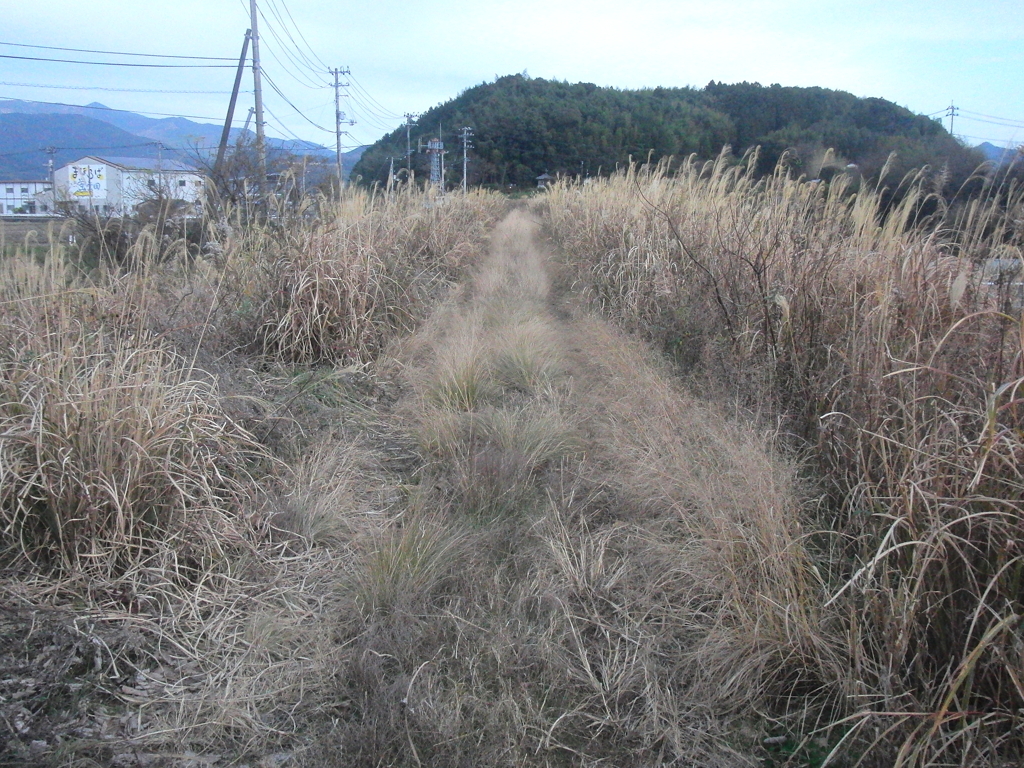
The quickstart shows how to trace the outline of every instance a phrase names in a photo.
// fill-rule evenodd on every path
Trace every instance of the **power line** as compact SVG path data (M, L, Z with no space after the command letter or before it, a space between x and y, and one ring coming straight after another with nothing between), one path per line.
M226 95L231 93L231 91L182 90L148 89L118 88L99 86L86 86L56 85L32 83L4 82L0 80L0 86L11 86L56 89L90 91L101 91L143 93L184 94ZM240 91L240 93L252 93L252 91Z
M965 115L964 114L963 119L975 122L977 122L1004 127L1024 129L1024 123L1010 122L1006 122L986 119Z
M351 99L353 103L359 107L364 117L368 115L372 118L369 122L379 128L389 131L393 129L392 127L395 120L401 119L401 116L391 116L383 114L368 104L365 99L356 93L350 93L346 95Z
M289 9L285 0L280 0L280 1L293 25L302 40L319 65L326 69L329 69L328 65L320 58L309 44L296 23Z
M261 8L257 5L257 9L264 23L263 27L281 47L281 53L290 61L291 65L299 70L298 74L290 70L283 60L278 58L273 48L268 49L280 66L295 80L306 87L313 89L330 87L309 77L301 70L306 69L320 75L320 71L308 63L295 58L292 54L289 46ZM290 39L294 47L294 38ZM299 52L300 58L303 53Z
M281 90L265 72L264 76L275 92L301 117L315 127L325 132L334 134L333 130L324 127L318 124L305 115Z
M18 155L31 154L38 152L47 152L52 149L59 151L91 151L121 149L129 149L150 146L155 146L161 142L147 142L139 144L96 147L44 147L8 153L1 153L0 157L10 157ZM179 148L168 147L164 145L166 149L181 151Z
M374 98L361 84L356 78L350 76L355 88L363 94L363 96L378 108L381 112L381 116L393 119L402 119L402 115L394 113Z
M0 58L18 60L39 61L76 64L138 68L188 68L193 69L208 68L229 68L234 69L236 65L164 64L155 64L112 62L104 62L73 60L40 57L18 56L6 54L0 54Z
M70 48L13 43L0 41L0 45L16 47L51 50L100 54L157 58L164 58L188 60L233 61L233 59L225 57L210 57L156 54L148 53L138 53Z
M1019 145L1012 142L1008 142L1004 139L1000 139L988 137L981 137L958 133L957 136L961 138L965 138L987 142L997 145L997 146L1002 145L1014 148Z
M983 113L979 113L964 109L960 109L964 114L973 115L984 118L1017 124L1021 127L1024 127L1024 122L1016 119L989 115Z
M92 106L76 105L64 103L24 99L19 99L28 103L70 107L77 109L89 109L103 111L142 115L154 115L164 117L180 117L194 119L208 120L218 122L221 118L205 116L189 115L132 110L125 110L101 106ZM0 96L0 99L5 99L18 100L11 97Z
M303 62L305 66L315 73L321 71L320 66L306 55L301 49L294 37L288 29L288 25L277 8L276 3L272 0L267 0L270 8L275 17L280 23L282 29L294 47L295 51ZM292 21L294 26L294 18ZM296 25L296 32L298 30Z

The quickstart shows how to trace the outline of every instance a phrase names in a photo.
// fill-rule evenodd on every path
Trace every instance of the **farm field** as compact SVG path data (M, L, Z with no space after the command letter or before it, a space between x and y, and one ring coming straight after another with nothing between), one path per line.
M583 185L562 181L526 202L482 192L436 198L432 191L346 192L340 201L306 200L263 221L227 210L192 243L144 231L125 252L84 263L61 241L42 254L15 247L0 265L0 765L153 766L684 766L880 766L1017 765L1023 757L1024 633L1020 392L1024 338L1015 275L990 268L1021 259L1024 209L1019 189L986 186L975 198L947 205L910 177L898 197L776 174L762 178L726 156L713 163L633 167Z

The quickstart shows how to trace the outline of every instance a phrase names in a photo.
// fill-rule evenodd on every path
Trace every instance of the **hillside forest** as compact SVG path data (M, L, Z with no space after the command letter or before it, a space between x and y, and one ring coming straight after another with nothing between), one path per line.
M709 83L705 88L662 88L627 90L533 78L521 74L502 77L470 89L421 115L409 129L413 170L421 179L429 175L429 158L416 147L439 134L446 145L449 183L461 184L462 170L458 132L464 125L473 128L468 183L502 189L533 187L542 173L583 178L609 174L631 162L675 157L678 163L692 154L701 159L714 159L727 144L737 156L759 145L758 173L770 173L784 156L788 168L809 178L828 178L855 163L857 175L876 181L884 167L890 178L901 179L909 170L928 165L937 171L939 188L955 191L984 159L977 151L962 146L937 120L918 115L881 98L860 98L842 91L774 85ZM402 126L369 147L352 172L365 183L386 182L393 158L396 170L406 165L407 134Z

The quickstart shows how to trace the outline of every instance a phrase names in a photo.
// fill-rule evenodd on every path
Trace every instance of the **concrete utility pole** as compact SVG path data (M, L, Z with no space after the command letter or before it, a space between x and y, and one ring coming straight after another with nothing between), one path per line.
M414 118L418 117L418 115L414 113L405 113L406 122L407 146L406 154L407 168L407 182L411 177L411 159L412 155L411 144L411 126Z
M253 64L255 103L256 133L256 150L261 171L260 185L261 189L267 179L267 165L263 108L258 26L257 18L258 14L256 0L250 0L251 30L253 50Z
M252 29L246 31L232 92L230 97L228 109L224 126L213 171L215 178L219 175L225 156L232 121L242 77L249 44L252 33Z
M946 116L950 118L950 122L949 132L952 136L953 132L953 118L958 115L958 107L957 109L951 101L951 105L947 108L947 112Z
M468 149L471 148L470 139L473 135L471 127L463 127L461 130L461 138L463 146L463 163L462 186L464 195L468 190L467 172L468 164Z
M342 74L348 75L351 71L347 68L343 69L335 69L330 71L334 76L335 105L336 109L336 162L339 187L339 195L343 185L343 176L341 152L341 138L342 134L341 125L345 118L345 113L341 111L340 104L340 88L343 86L347 87L348 83L341 84L338 77ZM354 121L348 121L350 125L354 125Z

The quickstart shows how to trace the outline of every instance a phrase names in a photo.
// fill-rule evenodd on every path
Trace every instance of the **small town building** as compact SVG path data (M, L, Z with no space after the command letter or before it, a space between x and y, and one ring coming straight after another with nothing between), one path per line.
M541 189L545 188L555 181L554 177L545 172L536 178L537 183L537 187Z
M50 213L49 193L51 189L51 183L47 180L9 180L0 182L0 215L46 215Z
M150 201L161 200L174 201L187 210L196 211L203 198L206 178L196 169L177 161L164 159L87 156L54 171L54 191L55 205L62 208L73 206L105 216L131 216L138 212L139 206Z

